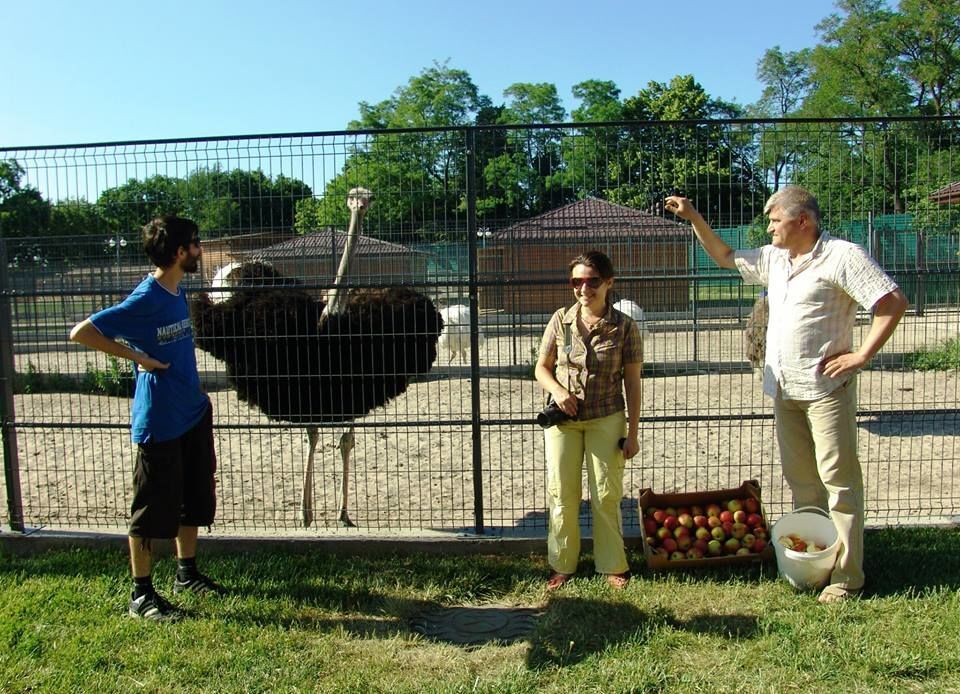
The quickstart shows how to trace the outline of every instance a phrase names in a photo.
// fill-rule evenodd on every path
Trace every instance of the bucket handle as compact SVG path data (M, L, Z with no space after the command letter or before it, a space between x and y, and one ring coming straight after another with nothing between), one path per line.
M826 511L819 507L815 506L805 506L794 509L793 512L810 511L815 511L827 518L831 518L830 514Z

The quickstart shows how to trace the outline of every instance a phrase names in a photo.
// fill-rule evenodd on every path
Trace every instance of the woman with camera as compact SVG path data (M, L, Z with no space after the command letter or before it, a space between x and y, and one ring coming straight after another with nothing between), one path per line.
M630 575L623 540L620 508L625 461L639 452L638 424L641 401L642 337L635 321L613 308L609 295L615 279L611 260L600 251L591 251L574 259L569 266L569 281L576 302L571 307L559 309L548 323L541 343L534 375L549 395L549 404L538 419L545 430L549 511L548 560L553 572L547 582L547 590L555 590L570 580L576 571L580 546L579 510L582 493L581 468L586 463L592 510L595 569L617 590L627 586Z

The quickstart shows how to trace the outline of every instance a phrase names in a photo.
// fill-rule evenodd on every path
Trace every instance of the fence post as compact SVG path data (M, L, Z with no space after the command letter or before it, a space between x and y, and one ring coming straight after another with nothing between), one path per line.
M470 313L471 375L471 419L472 433L474 506L475 532L482 535L485 531L484 521L483 484L482 473L483 469L480 412L479 331L478 277L476 208L477 192L476 174L477 128L471 127L465 130L466 166L466 222L468 241L468 257L469 273L468 286Z
M15 367L13 355L13 343L12 316L10 307L11 295L7 271L7 256L5 242L0 238L0 435L2 443L7 501L11 529L20 532L24 531L22 500L20 484L18 451L15 422L16 422L13 396L15 376Z
M916 292L914 306L916 317L922 317L924 312L926 287L927 261L926 255L927 251L926 237L925 230L921 228L916 233L916 263L917 275Z

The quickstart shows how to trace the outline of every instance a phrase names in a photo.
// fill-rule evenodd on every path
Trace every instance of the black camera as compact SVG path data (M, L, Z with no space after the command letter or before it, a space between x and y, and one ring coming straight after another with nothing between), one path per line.
M538 425L545 429L571 419L555 402L551 401L541 412L537 414L536 420Z

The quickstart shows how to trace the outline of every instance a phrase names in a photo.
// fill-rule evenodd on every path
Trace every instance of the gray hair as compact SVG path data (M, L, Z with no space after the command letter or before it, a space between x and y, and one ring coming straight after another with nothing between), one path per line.
M820 226L821 218L819 205L815 196L805 189L799 186L791 185L783 188L771 195L764 207L764 213L768 214L775 207L780 208L788 218L793 219L805 212L818 230Z

